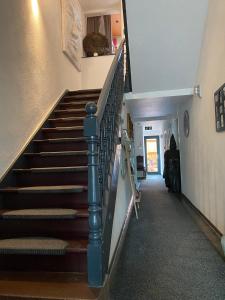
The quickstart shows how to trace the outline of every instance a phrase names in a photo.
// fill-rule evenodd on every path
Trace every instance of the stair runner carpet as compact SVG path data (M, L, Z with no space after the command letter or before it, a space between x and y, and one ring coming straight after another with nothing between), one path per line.
M81 91L68 92L60 101L44 125L22 155L18 167L14 167L0 185L1 208L0 213L0 271L35 272L73 272L83 274L87 272L88 217L87 188L88 183L87 152L87 144L83 135L83 122L85 115L85 106L90 100L97 103L101 90L85 90Z

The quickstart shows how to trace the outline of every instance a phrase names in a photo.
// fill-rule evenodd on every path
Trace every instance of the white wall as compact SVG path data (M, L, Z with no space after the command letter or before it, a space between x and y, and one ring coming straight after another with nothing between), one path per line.
M181 108L180 119L181 153L182 186L183 192L196 207L223 233L225 233L225 186L224 182L225 178L225 132L221 133L216 133L215 125L214 106L214 93L225 81L225 70L224 66L225 50L225 20L224 16L225 8L225 0L209 0L209 11L203 45L202 44L201 58L196 83L201 84L203 95L203 99L195 98ZM190 136L185 138L183 132L183 112L188 109L190 117Z
M2 0L0 3L0 35L1 39L0 52L0 139L0 178L18 154L26 142L38 125L43 119L59 96L66 89L71 89L73 90L81 88L81 75L68 60L62 52L61 19L61 11L60 0L35 1L27 0ZM36 2L39 8L36 15L33 8Z
M113 227L112 232L111 245L109 263L110 264L114 254L124 223L126 215L127 215L128 209L131 199L132 194L129 179L127 175L126 175L124 179L121 174L121 172L122 164L120 163L119 177L118 181L117 192L115 209Z
M110 266L110 264L112 259L121 233L128 210L128 209L131 199L132 194L131 187L128 176L123 177L121 174L122 167L125 165L121 162L124 157L121 152L120 162L120 166L118 184L117 189L116 200L114 217L112 233L111 244L109 263ZM122 127L123 129L127 129L127 110L125 106L123 106L121 115L123 120Z
M110 68L114 58L114 55L109 55L105 56L93 57L82 58L82 88L85 89L91 89L102 88L104 84L105 80Z
M127 9L131 64L133 92L142 92L166 90L173 90L193 87L196 75L197 67L204 28L204 24L207 11L208 0L142 0L141 2L136 0L127 1Z

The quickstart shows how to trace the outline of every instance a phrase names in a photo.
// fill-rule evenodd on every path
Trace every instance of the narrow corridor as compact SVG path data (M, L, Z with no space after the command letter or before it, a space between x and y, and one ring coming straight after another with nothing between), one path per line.
M163 180L158 175L142 183L142 198L139 222L132 216L123 248L120 259L118 263L111 289L111 300L172 300L176 299L183 300L189 299L220 300L225 300L225 262L194 219L185 205L178 199L173 194L169 194L165 188Z

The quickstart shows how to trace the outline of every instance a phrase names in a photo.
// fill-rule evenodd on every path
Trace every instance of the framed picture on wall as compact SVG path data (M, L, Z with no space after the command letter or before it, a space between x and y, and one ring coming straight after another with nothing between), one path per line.
M133 126L133 122L132 122L130 114L128 112L127 117L127 130L129 138L133 138L134 137Z
M216 131L219 132L225 131L225 84L219 88L215 93L214 95L215 111L215 117Z

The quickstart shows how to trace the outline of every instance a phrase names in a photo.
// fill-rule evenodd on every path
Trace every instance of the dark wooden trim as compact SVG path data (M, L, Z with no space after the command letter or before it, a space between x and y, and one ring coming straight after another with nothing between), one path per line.
M181 194L181 200L182 200L199 216L200 216L207 225L220 237L224 236L223 235L216 226L212 224L212 223L198 208L183 194Z
M127 14L126 4L126 0L122 0L123 13L124 23L124 31L126 42L127 61L129 74L129 85L130 91L128 92L132 92L132 86L131 69L130 56L129 39L128 29Z

